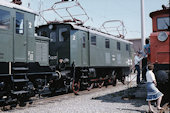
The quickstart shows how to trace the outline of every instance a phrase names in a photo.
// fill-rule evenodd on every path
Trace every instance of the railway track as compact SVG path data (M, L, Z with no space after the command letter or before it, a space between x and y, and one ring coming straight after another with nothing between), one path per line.
M126 80L126 85L122 84L122 82L118 82L116 86L110 85L105 86L101 87L97 87L93 88L90 90L83 90L78 92L78 95L75 95L73 92L65 94L64 92L59 92L54 95L49 95L39 96L38 94L35 96L31 98L32 102L30 102L30 105L28 101L26 105L22 107L18 105L17 106L12 108L9 106L5 106L5 108L0 107L0 112L7 111L14 111L22 109L26 109L30 107L35 107L39 105L44 105L49 103L53 103L57 101L59 102L65 100L72 99L70 98L75 98L79 96L87 95L92 94L98 92L102 92L107 90L110 89L114 88L116 90L122 87L125 87L122 89L128 89L129 87L133 87L135 84L136 83L134 79L135 78L134 76L136 75L131 74L133 75L127 76ZM127 84L127 83L131 82L131 84Z
M0 112L5 111L9 111L13 110L11 111L26 109L30 107L36 107L38 105L44 105L49 103L53 103L57 101L59 102L65 100L71 99L72 98L76 98L77 96L81 96L91 94L97 92L108 90L110 88L115 87L111 85L106 86L108 87L104 86L100 88L94 88L89 91L90 90L84 90L79 92L78 95L76 95L73 93L64 94L63 92L57 93L56 94L52 96L53 95L46 95L38 97L40 96L38 95L34 96L36 97L31 98L32 102L29 103L29 102L23 107L22 107L18 105L14 108L13 108L9 106L5 106L3 109L2 107ZM118 83L116 87L114 88L124 86L122 83Z

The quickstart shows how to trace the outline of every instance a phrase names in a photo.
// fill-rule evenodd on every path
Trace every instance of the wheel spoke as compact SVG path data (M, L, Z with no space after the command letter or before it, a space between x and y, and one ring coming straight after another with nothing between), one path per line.
M77 94L78 94L80 87L80 82L78 82L78 83L73 80L72 88L74 93Z

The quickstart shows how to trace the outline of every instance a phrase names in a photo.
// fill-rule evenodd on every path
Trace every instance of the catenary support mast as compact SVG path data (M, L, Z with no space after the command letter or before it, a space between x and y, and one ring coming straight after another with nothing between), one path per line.
M145 22L144 17L145 19L144 12L144 0L141 0L141 38L142 50L144 49L145 39Z

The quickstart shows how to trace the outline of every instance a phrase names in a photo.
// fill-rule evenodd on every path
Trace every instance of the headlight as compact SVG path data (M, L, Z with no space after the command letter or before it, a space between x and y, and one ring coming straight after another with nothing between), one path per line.
M162 42L167 40L168 36L166 32L160 32L158 36L158 40Z
M5 83L4 82L0 82L0 89L4 88L5 87Z

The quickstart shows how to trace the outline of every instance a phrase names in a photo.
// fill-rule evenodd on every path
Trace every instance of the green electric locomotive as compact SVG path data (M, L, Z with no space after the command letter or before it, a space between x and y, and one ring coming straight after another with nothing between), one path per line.
M72 88L75 93L79 90L81 86L86 87L92 87L96 83L100 85L104 84L108 80L112 81L112 85L116 85L116 78L124 83L125 79L125 76L129 74L130 67L132 64L132 53L133 51L131 42L118 38L108 34L79 25L77 25L66 23L50 23L50 24L39 26L36 30L38 35L42 36L49 37L50 41L49 48L49 58L50 66L57 70L60 70L61 75L71 75L73 78L73 83Z
M42 67L40 72L36 71L36 67L32 67L32 65L36 65L44 67L49 65L48 55L49 51L48 49L49 43L49 39L46 37L35 36L35 31L34 22L36 13L33 11L29 9L13 3L11 3L1 0L0 3L0 106L4 106L10 104L14 104L16 105L17 103L24 104L24 101L27 100L42 88L42 86L38 86L39 82L39 78L43 78L46 76L53 76L51 75L55 72L49 72L51 70L45 70ZM43 71L48 73L43 73L45 75L41 75ZM33 89L34 86L36 90Z

